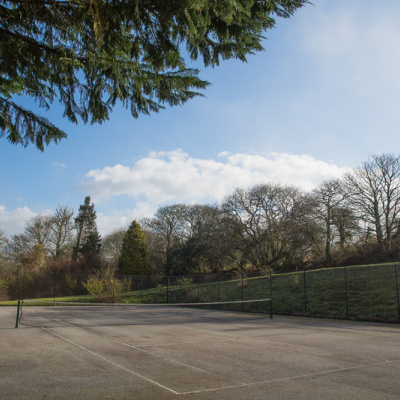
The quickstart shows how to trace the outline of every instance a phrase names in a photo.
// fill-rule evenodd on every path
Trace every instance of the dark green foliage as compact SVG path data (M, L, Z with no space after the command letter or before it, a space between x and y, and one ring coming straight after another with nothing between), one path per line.
M94 203L90 204L90 196L85 197L85 198L84 204L80 206L78 215L75 219L75 221L77 232L76 243L73 252L73 258L75 259L79 254L87 256L100 254L101 238L97 229L96 218L96 212L94 209Z
M20 96L32 97L46 111L56 98L64 108L64 116L76 124L78 120L94 123L104 122L117 102L121 102L136 119L140 113L157 112L166 105L172 106L179 105L200 94L197 90L206 88L209 84L198 77L198 70L188 68L181 52L185 48L192 61L202 57L205 66L216 66L222 60L236 58L245 61L248 54L262 50L263 33L276 24L271 15L288 18L308 0L187 0L47 0L0 0L0 52L2 61L0 67L0 136L6 136L11 143L26 145L32 142L41 150L52 141L56 142L66 137L65 133L45 119L18 105L15 100Z
M135 275L146 275L150 274L150 265L148 260L148 256L146 242L144 234L139 224L135 221L133 221L125 235L122 245L122 249L118 265L119 269L124 273Z
M80 253L83 255L95 255L99 254L101 245L101 237L99 233L98 234L97 229L92 232L88 234L84 241L81 245L80 249Z

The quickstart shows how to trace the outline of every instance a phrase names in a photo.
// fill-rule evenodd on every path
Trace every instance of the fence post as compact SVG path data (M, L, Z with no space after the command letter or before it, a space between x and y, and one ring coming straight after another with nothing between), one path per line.
M218 303L220 300L220 276L218 273L217 277L218 275L217 286L217 293L218 291L217 295Z
M198 300L196 301L200 302L200 281L199 274L197 274L198 291Z
M56 273L54 270L53 279L53 287L54 303L56 300Z
M24 300L25 290L25 269L23 269L22 287L22 293L21 300Z
M271 269L269 273L270 277L270 297L272 301L272 272Z
M397 271L397 264L395 264L395 274L396 290L397 296L398 314L398 319L400 323L400 307L399 290L398 282Z
M345 266L344 268L345 285L345 289L346 307L346 318L349 319L349 315L348 300L348 294L347 277L347 270Z
M241 273L241 298L242 302L241 309L242 313L244 309L243 305L244 295L244 287L243 274L243 270Z
M243 302L244 298L244 285L243 272L241 272L241 299Z
M303 273L304 279L303 278L304 284L304 313L306 316L307 312L307 298L306 281L306 272L304 269L304 275Z
M270 284L269 282L270 288L270 314L272 320L273 309L272 311L272 273L271 269L269 273L270 277Z
M169 301L169 277L166 277L167 283L166 282L167 286L167 291L166 302L168 305Z
M116 303L115 294L115 283L116 279L115 274L112 279L112 295L113 303Z

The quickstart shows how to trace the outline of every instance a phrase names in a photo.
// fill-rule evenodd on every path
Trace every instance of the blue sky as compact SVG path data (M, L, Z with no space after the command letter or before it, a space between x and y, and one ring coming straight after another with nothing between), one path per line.
M63 116L56 103L50 112L39 111L67 132L69 138L47 147L43 153L30 146L26 148L9 144L4 138L0 140L1 191L0 196L0 229L9 235L22 232L26 220L37 214L51 214L58 205L67 205L77 211L85 196L90 195L97 211L99 230L103 236L115 228L127 225L135 218L150 216L161 205L176 203L206 203L219 202L236 187L245 187L264 182L294 184L308 191L325 180L339 177L349 168L358 166L372 154L399 153L398 131L400 124L400 2L396 0L377 1L369 0L316 0L287 20L278 20L275 28L266 34L265 51L249 57L247 64L234 60L222 62L218 68L202 68L200 76L213 84L204 93L206 97L192 100L181 107L166 109L159 113L133 119L128 111L117 106L108 122L101 125L70 124Z

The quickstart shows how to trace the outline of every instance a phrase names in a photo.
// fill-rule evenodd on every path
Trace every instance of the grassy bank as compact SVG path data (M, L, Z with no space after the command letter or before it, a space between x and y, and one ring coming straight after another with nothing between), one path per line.
M399 323L400 319L399 288L400 278L400 269L393 264L385 265L363 266L302 271L287 273L268 273L255 277L249 277L237 275L223 276L202 276L201 280L197 277L172 278L152 289L133 290L119 295L113 300L126 303L173 303L218 302L273 298L273 314L361 320ZM97 302L95 296L81 295L79 296L59 297L39 300L52 300L70 302ZM247 307L249 311L269 312L269 303L258 303ZM0 305L17 305L13 302L1 302Z
M274 273L252 278L239 278L223 281L206 283L186 282L182 284L175 282L159 291L156 301L174 303L191 302L228 301L273 298L273 310L275 314L373 321L388 322L400 322L400 314L399 295L400 269L392 265L376 265L341 268L325 269L278 274ZM154 292L141 291L133 293L127 301L149 303L155 301Z

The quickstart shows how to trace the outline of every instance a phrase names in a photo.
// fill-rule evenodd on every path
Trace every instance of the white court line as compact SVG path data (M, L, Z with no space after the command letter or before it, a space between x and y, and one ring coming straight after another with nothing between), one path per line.
M298 379L321 375L330 373L339 372L361 368L366 366L356 366L319 372L319 373L306 374L289 377L278 378L250 383L239 383L234 385L222 386L216 388L212 388L193 391L182 392L178 392L159 383L134 372L86 348L54 332L46 328L42 327L42 329L95 356L121 369L171 392L177 395L184 395L208 392L213 392L228 389L233 389L243 387L249 387L268 383ZM118 343L152 355L156 355L145 350L134 347L136 346L129 345L111 338L107 338ZM176 362L180 364L192 368L199 369L182 363ZM73 326L72 324L66 323L68 325ZM386 360L385 362L391 362ZM205 371L199 370L203 372L207 372ZM165 358L160 356L158 357Z
M182 394L176 391L161 384L155 381L145 377L116 363L90 350L64 337L46 328L42 327L42 329L51 334L58 337L75 346L111 364L123 370L144 380L162 388L168 391L177 395Z
M160 358L169 362L172 362L185 367L189 368L205 373L212 375L217 376L217 375L213 373L185 363L183 363L174 359L173 359L156 354L138 347L117 340L109 337L106 337L109 339L117 343L127 347L132 348L138 351L140 351L153 356L156 357Z
M114 365L139 377L157 385L175 394L182 394L171 389L157 382L145 377L115 363L92 351L62 336L46 328L40 327L44 330L74 345ZM110 340L122 345L145 353L179 365L205 373L216 376L218 375L191 365L177 361L177 360L161 356L146 350L140 348L117 340L110 337L101 335L97 333L96 334L102 337ZM74 325L64 321L52 319L56 321L64 324L71 327L81 329L85 331L85 329ZM247 384L239 382L239 387Z
M44 330L62 339L87 352L121 369L129 373L147 381L172 393L178 395L186 395L207 392L214 392L222 390L256 386L270 383L287 381L334 373L359 369L368 367L372 365L376 365L388 363L398 363L400 360L386 360L364 365L360 365L323 371L319 372L272 379L249 383L242 383L240 382L236 384L192 391L178 392L159 383L151 379L145 377L118 364L72 341L46 328L40 327ZM198 370L202 372L208 372L189 365L181 363L175 360L162 357L142 349L118 341L109 337L102 336L118 343L170 361L173 361L184 366ZM226 334L226 333L215 331L211 331L189 327L192 329L212 333ZM65 324L75 328L84 329L68 323L64 322ZM232 337L236 337L233 334Z
M373 363L371 364L348 367L329 370L313 373L293 376L280 378L276 378L268 380L255 382L246 384L247 383L237 385L221 387L217 388L205 389L194 391L183 392L179 393L180 395L197 394L195 393L212 392L227 389L233 389L243 387L248 387L277 382L305 378L327 374L346 371L354 370L368 367L372 365L376 365L388 363L395 363L400 362L400 360L385 360L385 361Z
M122 342L111 337L102 335L98 333L94 333L97 335L104 338L115 342L122 345L145 353L164 360L189 368L205 373L216 376L218 375L203 369L181 362L177 360L159 355L149 351L140 347L160 347L163 345L157 345L145 346L147 345L140 346L136 346ZM74 325L64 321L56 320L58 319L52 319L61 323L74 328L80 329L85 331L85 329ZM198 342L182 342L185 344L194 344ZM182 343L173 343L172 345L182 345ZM223 340L218 340L221 341Z
M191 341L182 341L169 343L165 343L145 344L140 344L136 346L140 348L163 347L171 347L184 345L189 344L205 344L212 343L225 342L228 340L233 340L229 338L227 339L217 339L213 340L207 339L203 340Z

